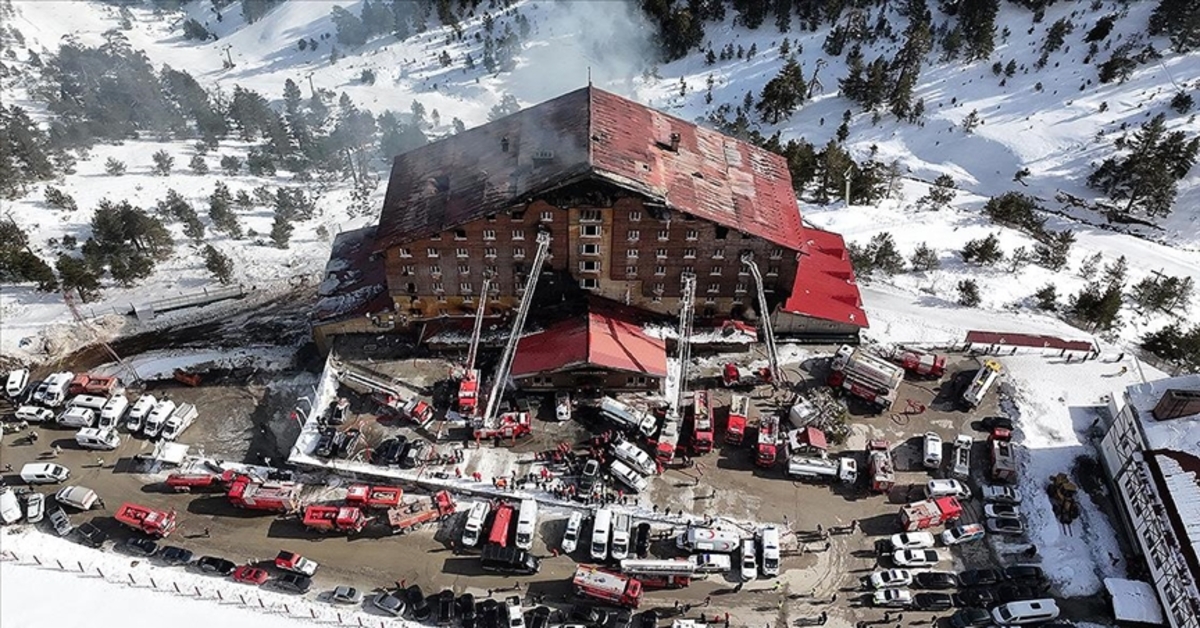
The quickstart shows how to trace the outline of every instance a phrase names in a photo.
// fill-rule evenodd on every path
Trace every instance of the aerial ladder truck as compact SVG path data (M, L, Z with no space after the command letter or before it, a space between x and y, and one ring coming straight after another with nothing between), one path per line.
M468 419L476 414L478 407L479 372L475 367L476 358L481 337L485 309L492 283L492 279L489 275L484 278L467 357L464 367L464 374L459 384L457 402L459 414Z
M749 268L756 284L759 315L759 321L763 332L768 354L768 370L771 383L776 389L787 383L785 374L780 366L779 357L771 320L771 313L768 306L761 272L754 260L752 252L747 252L742 255L741 261Z
M497 412L510 374L516 351L532 301L540 273L548 253L550 234L542 231L537 238L537 249L529 271L520 305L513 322L513 326L496 371L493 384L483 413L474 423L474 435L477 442L486 439L509 438L513 439L530 433L530 418L528 412L510 412L497 416Z
M679 439L682 411L687 388L687 380L690 364L691 342L694 314L695 290L695 276L691 273L683 273L681 277L682 281L682 294L680 302L680 321L677 346L678 356L680 364L676 395L661 428L655 452L656 459L661 463L667 463L673 460Z

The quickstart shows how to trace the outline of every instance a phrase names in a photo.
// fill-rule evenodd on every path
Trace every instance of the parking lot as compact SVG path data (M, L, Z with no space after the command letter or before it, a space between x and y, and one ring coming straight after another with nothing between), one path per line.
M861 481L855 485L800 482L785 477L780 464L768 470L755 466L752 448L720 446L729 391L713 389L717 440L716 451L696 458L694 466L666 469L643 494L626 496L624 507L654 524L656 531L669 536L680 512L729 525L774 524L784 526L782 576L743 582L737 572L711 576L682 590L649 591L641 607L663 609L663 616L682 612L695 619L728 618L733 625L815 625L822 620L833 625L883 621L885 610L872 606L858 580L879 568L891 567L890 560L877 558L876 541L901 530L897 512L903 504L922 498L922 488L934 475L922 466L922 434L933 430L943 438L947 458L956 434L974 435L972 483L978 487L987 464L986 433L977 430L979 419L998 413L996 392L970 414L958 408L957 392L980 366L974 357L952 355L945 378L904 382L893 411L878 414L852 401L847 441L831 446L830 457L849 455L858 460ZM366 589L418 583L429 593L444 589L498 597L519 582L524 598L560 607L571 597L570 579L577 564L587 562L585 543L572 555L556 555L570 509L544 509L532 553L542 558L542 571L532 577L501 577L484 573L474 552L457 551L465 507L444 523L395 537L376 525L355 536L324 536L305 529L295 516L280 517L233 508L223 495L175 494L160 488L165 473L145 474L132 459L154 449L146 440L127 437L117 451L100 454L76 449L71 432L46 426L38 443L21 445L23 434L5 435L1 461L17 469L27 462L43 459L55 443L63 449L55 461L72 469L72 481L95 489L107 503L105 509L73 515L75 524L92 519L118 542L131 534L110 518L124 500L177 511L181 524L170 542L240 563L268 561L283 547L322 563L314 589L326 590L343 583ZM193 447L193 454L252 464L280 464L300 429L291 411L317 378L308 372L266 374L225 373L191 389L173 382L150 384L147 392L197 404L202 418L179 439ZM535 455L566 442L582 456L591 425L550 421L551 401L534 399L533 436L494 450L486 443L479 449L461 433L433 424L423 431L381 412L371 398L342 389L351 409L343 429L356 428L363 434L347 454L350 459L367 460L376 444L398 435L435 441L436 453L448 456L444 464L430 464L420 473L471 476L478 473L485 485L500 477L521 477L541 470ZM936 568L956 570L1036 562L1019 536L936 550L942 559ZM896 466L896 486L886 494L871 493L866 486L866 443L875 439L890 442ZM334 474L300 470L295 478L305 483L304 502L337 502L350 480ZM409 362L407 368L415 386L436 388L446 365L430 360ZM826 361L808 360L797 373L805 386L820 386ZM964 500L963 524L983 521L982 501ZM764 386L750 392L758 411L770 409L773 392ZM668 539L654 543L651 554L663 558L683 556ZM905 611L903 619L913 625L950 614ZM1073 608L1090 620L1099 610L1090 599ZM572 483L571 471L557 468L555 480ZM456 448L468 453L462 464L452 461ZM887 621L901 623L894 609ZM20 481L11 474L4 479L11 485Z

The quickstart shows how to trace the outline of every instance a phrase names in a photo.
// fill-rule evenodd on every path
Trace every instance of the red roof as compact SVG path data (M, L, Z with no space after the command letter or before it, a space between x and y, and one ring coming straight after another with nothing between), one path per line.
M783 311L865 328L869 326L855 279L855 274L842 237L838 234L809 227L804 229L804 243L798 271L789 297L782 307Z
M769 240L797 252L803 245L801 218L784 157L610 93L588 86L481 126L395 157L381 216L378 243L379 248L419 239L524 203L549 190L590 179L604 181L642 196L645 200Z
M519 342L511 373L514 378L548 372L565 370L579 366L595 366L607 369L665 377L667 372L665 346L662 340L647 336L639 325L607 313L593 311L586 315L557 323L543 331L523 337Z
M1014 333L975 331L969 331L966 337L967 344L979 344L1059 349L1074 351L1091 351L1095 349L1094 343L1087 341L1071 341L1051 336Z

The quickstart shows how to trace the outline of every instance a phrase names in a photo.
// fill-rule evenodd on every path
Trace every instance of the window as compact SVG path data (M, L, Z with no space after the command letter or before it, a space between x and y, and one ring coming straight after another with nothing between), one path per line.
M597 279L593 278L585 278L580 281L581 288L590 290L595 289L599 287Z
M780 248L773 248L770 253L770 259L775 260L781 259L784 251Z
M655 303L662 303L662 296L657 294L652 297L652 302Z
M490 258L495 258L497 255L497 249L494 247L485 247L485 257Z
M688 229L686 232L686 239L689 241L693 241L698 240L698 231L695 229Z
M440 241L442 238L442 234L438 233L436 234L431 235L429 239L432 241Z
M739 269L739 276L745 276L750 274L749 265L742 263Z
M723 240L727 239L729 228L722 226L715 226L715 239L719 240Z
M469 294L465 294L462 299L462 304L465 305L471 305L473 302L473 297Z
M747 292L747 283L743 281L738 281L735 287L735 293L742 294Z
M639 256L639 249L628 249L626 255L627 259L637 259Z
M510 214L510 218L515 221L519 221L524 219L524 210L518 210L514 211Z
M399 257L404 258L408 258L412 257L411 249L403 247L399 249Z
M584 222L599 222L601 219L600 211L596 209L588 209L586 210L581 210L581 215L580 220Z
M686 248L683 253L683 257L686 259L695 259L696 255L696 250L693 248Z
M553 218L553 210L543 210L540 215L540 221L545 222L552 222Z
M719 265L715 265L710 268L710 276L721 276L723 272L723 267Z
M682 216L682 220L688 222L694 221L695 217L689 214L683 212Z
M666 265L656 265L655 270L655 276L665 276L666 272Z
M656 251L656 258L663 259L667 258L667 248L657 248Z
M439 308L438 312L440 317L444 317L448 316L448 310L445 308Z
M642 216L641 211L631 211L629 214L628 220L633 222L640 221Z
M486 217L487 222L495 222L496 220L496 215L494 214L487 214Z
M600 237L600 226L593 224L585 224L587 225L582 225L581 234L584 237Z
M595 273L600 271L600 262L595 260L586 260L580 262L580 271L583 272Z
M648 385L648 378L644 376L634 376L630 375L632 376L627 376L627 386L635 386L644 387Z
M666 229L662 229L658 231L657 237L659 241L665 241L669 239L669 231Z
M436 248L428 247L427 250L427 257L432 258L439 258L439 252Z
M487 229L483 231L483 240L496 240L496 233L494 229Z
M449 301L444 293L439 293L437 297L437 302L440 303L446 303Z
M591 256L599 255L600 252L598 244L581 244L581 254Z
M512 230L512 240L517 241L522 241L525 239L524 230L518 230Z
M513 247L512 251L512 255L514 259L523 259L525 256L525 251L523 247Z
M663 282L659 282L654 284L653 292L658 295L663 295L665 287Z
M440 266L435 264L430 266L429 269L430 274L436 276L441 276L441 271Z
M720 290L720 283L710 283L707 288L707 293L718 293Z
M467 248L456 248L456 257L460 258L464 258L469 257L469 252Z
M725 258L725 249L717 249L712 252L712 259L716 260L720 260Z
M468 282L461 282L459 288L460 293L467 294L472 293L472 285Z
M442 282L438 281L439 282L433 282L432 288L435 293L444 293L444 286Z
M415 267L412 265L406 265L402 267L402 275L409 276L415 274Z
M458 264L458 273L461 275L466 275L470 274L470 268L468 264Z
M462 229L455 230L455 235L454 239L457 241L467 240L467 236L466 231Z
M640 238L640 230L629 230L627 233L627 240L631 242L637 242Z
M638 267L635 265L630 265L626 267L626 275L636 276L638 273Z
M485 276L489 276L495 278L497 275L497 268L494 266L489 266L485 268ZM492 283L495 285L495 282Z
M776 265L768 265L766 276L777 276L779 273L779 267Z
M690 265L688 265L683 267L681 273L684 274L694 274L694 267Z

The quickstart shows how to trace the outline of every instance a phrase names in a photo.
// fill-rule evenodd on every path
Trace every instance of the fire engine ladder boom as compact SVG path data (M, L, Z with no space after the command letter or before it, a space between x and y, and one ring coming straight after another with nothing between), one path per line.
M679 371L679 380L677 386L677 393L674 405L674 410L677 417L681 414L687 388L686 384L689 370L691 350L690 342L692 336L694 313L695 287L695 276L691 273L683 273L681 277L683 286L680 307L680 319L678 345L678 351L680 364Z
M465 373L464 377L469 377L474 368L477 354L478 346L480 342L484 313L490 291L492 278L489 276L485 276L483 282L482 291L476 313L473 330L468 351L465 367Z
M779 364L779 358L771 321L771 314L768 308L762 275L757 265L754 261L752 253L745 253L742 257L742 261L749 269L756 283L760 325L763 329L765 342L767 347L770 374L772 379L772 385L776 387L786 383L785 375Z
M492 427L502 394L505 388L522 330L529 311L541 268L547 255L550 238L549 232L540 232L537 238L538 247L527 278L521 302L513 323L512 329L497 369L491 392L487 400L486 408L482 419L484 426Z

